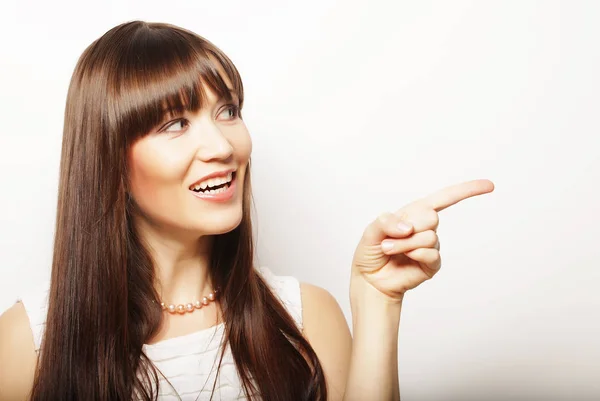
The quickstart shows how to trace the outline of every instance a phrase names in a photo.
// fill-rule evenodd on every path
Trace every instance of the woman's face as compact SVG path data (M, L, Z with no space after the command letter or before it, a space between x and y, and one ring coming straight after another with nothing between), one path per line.
M148 223L162 231L187 231L197 235L223 234L234 229L241 223L244 179L252 148L251 138L243 120L239 117L236 107L239 101L235 97L231 103L219 99L205 86L208 100L203 109L194 114L188 113L167 120L157 126L148 134L132 145L129 155L130 177L130 194L147 217ZM189 187L202 181L203 177L216 172L226 172L234 170L233 182L224 187L231 186L229 199L210 200L208 193L196 193ZM224 181L208 181L208 185L217 186ZM223 196L216 193L213 197Z

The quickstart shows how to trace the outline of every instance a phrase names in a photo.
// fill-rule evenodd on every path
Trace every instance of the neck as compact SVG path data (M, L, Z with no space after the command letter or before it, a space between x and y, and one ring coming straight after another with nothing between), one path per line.
M156 277L155 286L162 302L175 304L192 302L201 299L214 289L213 288L209 273L210 251L211 237L201 237L194 248L190 249L176 249L172 247L164 248L164 243L161 251L155 250L153 257L155 261ZM197 252L193 253L193 249L197 249Z
M141 240L145 242L153 260L156 274L155 287L160 297L161 302L169 304L181 304L192 303L196 300L200 300L214 290L210 277L209 270L213 236L201 236L183 237L160 231L146 223L140 223L137 228Z

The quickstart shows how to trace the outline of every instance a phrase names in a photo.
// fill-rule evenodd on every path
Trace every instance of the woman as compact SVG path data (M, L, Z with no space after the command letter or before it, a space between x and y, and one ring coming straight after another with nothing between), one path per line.
M123 400L140 399L385 400L399 399L397 364L397 337L403 294L433 276L440 267L437 212L465 198L493 191L493 183L483 179L450 187L392 213L384 213L366 228L352 261L350 290L354 340L337 303L326 290L255 267L250 214L250 170L251 140L241 115L244 97L242 82L234 64L212 43L187 30L167 24L133 21L114 27L87 48L76 65L67 96L51 281L46 288L34 289L0 317L0 400Z

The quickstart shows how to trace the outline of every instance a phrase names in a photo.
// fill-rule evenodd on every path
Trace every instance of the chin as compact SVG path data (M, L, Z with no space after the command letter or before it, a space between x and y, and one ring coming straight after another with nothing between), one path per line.
M202 225L202 231L213 235L224 234L232 231L239 226L242 220L242 214L240 210L239 215L220 216L216 215L211 221L207 221L205 218Z

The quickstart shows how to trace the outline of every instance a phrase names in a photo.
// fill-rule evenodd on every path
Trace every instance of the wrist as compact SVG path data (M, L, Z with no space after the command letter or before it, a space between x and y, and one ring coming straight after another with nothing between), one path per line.
M371 327L382 326L382 328L398 327L401 312L403 297L399 298L392 298L380 292L360 276L351 278L350 287L350 299L353 327L355 330L357 324L367 327Z
M351 306L355 305L358 307L365 304L378 306L379 308L390 309L396 309L402 306L404 294L398 297L391 297L380 291L371 284L361 275L352 275L350 282L350 300Z

